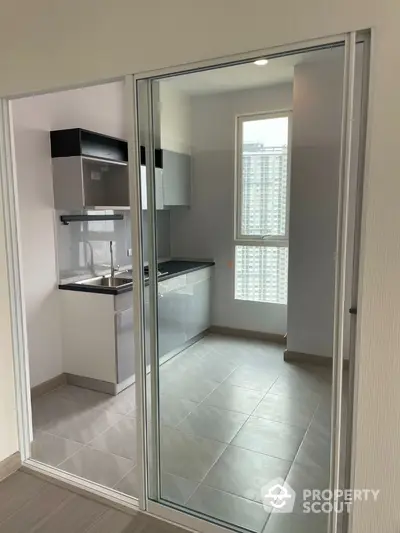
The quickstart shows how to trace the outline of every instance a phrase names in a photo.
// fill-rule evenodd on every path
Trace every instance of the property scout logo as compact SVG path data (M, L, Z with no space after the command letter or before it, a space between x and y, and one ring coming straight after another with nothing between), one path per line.
M379 496L380 490L366 489L355 490L345 489L340 489L333 491L326 489L322 490L316 489L305 489L296 494L293 488L281 478L277 478L263 487L261 491L262 502L265 510L268 512L281 513L292 513L297 501L296 512L308 514L313 513L330 513L335 510L338 513L349 513L352 504L356 501L369 501L376 502Z

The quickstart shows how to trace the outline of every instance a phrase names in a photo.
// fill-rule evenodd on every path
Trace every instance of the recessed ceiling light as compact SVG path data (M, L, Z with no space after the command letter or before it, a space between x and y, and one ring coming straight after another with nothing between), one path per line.
M254 64L258 66L264 66L268 64L268 59L260 59L255 61L254 60Z

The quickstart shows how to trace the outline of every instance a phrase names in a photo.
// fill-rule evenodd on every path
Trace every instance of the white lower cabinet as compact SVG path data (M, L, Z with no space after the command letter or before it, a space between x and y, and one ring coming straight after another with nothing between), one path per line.
M60 290L62 325L63 366L64 372L70 375L93 380L86 383L94 389L99 382L99 389L115 393L120 391L122 384L128 385L134 380L135 368L133 298L131 291L116 295L64 290ZM159 357L182 347L190 340L206 330L210 325L212 266L188 274L184 274L159 283L158 290ZM144 293L146 364L150 363L150 310L149 287L145 287Z
M132 291L117 295L64 290L60 290L62 325L63 368L65 373L94 380L116 385L123 383L134 375L135 369L134 336L133 329L134 320L133 311ZM103 390L108 390L105 384Z
M211 289L213 266L163 281L158 284L158 317L159 339L159 357L179 348L196 336L208 329L211 323Z
M115 327L116 349L117 381L117 383L122 383L134 375L135 371L134 338L134 333L133 308L131 307L125 310L115 313Z

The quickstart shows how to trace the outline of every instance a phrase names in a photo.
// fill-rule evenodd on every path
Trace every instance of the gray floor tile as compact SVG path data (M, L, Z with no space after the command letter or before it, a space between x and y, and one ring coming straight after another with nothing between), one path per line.
M305 514L301 515L295 514L286 514L272 513L264 529L263 533L326 533L327 529L327 523L328 515L324 514Z
M302 401L305 406L315 407L319 402L322 389L318 387L314 387L315 383L304 377L300 371L296 371L296 374L292 369L290 375L284 374L278 378L269 391L269 393L284 396Z
M324 469L329 470L330 458L330 442L329 433L326 433L317 429L315 424L311 423L310 427L307 432L296 457L295 462L307 466L324 468Z
M230 444L289 461L293 461L304 436L305 430L285 424L254 417L251 416Z
M100 407L105 409L110 412L117 414L122 414L126 415L131 414L135 414L136 408L136 392L135 385L132 385L120 393L116 396L109 397L107 401L103 403Z
M167 473L162 473L161 478L161 497L166 500L180 505L184 505L192 495L198 486L197 482Z
M138 469L136 465L112 488L133 497L138 498L140 487L139 489Z
M122 419L122 416L114 414L99 408L91 408L91 409L63 418L59 421L55 420L50 423L43 426L43 430L61 437L76 441L84 444L88 443L107 429Z
M325 430L325 432L331 432L331 408L330 403L326 405L319 405L315 412L313 422L314 424L319 426L321 430Z
M279 459L255 452L233 446L228 447L204 479L204 484L223 491L228 492L247 499L256 501L261 503L262 499L262 487L274 480L278 478L285 478L291 466L290 462Z
M244 365L234 370L227 380L228 383L250 389L259 390L266 393L272 386L279 376L279 372L275 370L269 371L262 370L255 365L254 366Z
M35 431L33 441L31 447L31 456L32 458L41 462L52 466L56 466L78 451L83 445L42 431Z
M136 463L137 457L137 437L136 418L123 417L120 421L90 442L89 446L96 449L129 459Z
M230 443L234 437L246 421L248 419L248 415L232 411L223 410L210 405L201 404L186 418L181 423L178 427L181 431L221 442Z
M228 410L235 411L250 415L261 401L264 396L264 392L260 391L246 389L238 386L223 383L205 399L204 403Z
M166 472L188 479L199 482L203 479L209 470L224 450L226 445L222 443L190 435L169 427L165 426L161 428L161 469Z
M222 382L228 378L237 367L237 364L234 362L215 359L214 355L211 353L203 357L203 359L195 361L191 361L187 368L189 372L193 373L197 376L212 376L213 381Z
M262 505L250 500L245 499L201 484L188 502L187 507L197 511L205 515L213 517L233 525L248 529L257 533L261 533L268 516Z
M115 509L108 509L105 513L101 515L85 533L133 533L135 529L136 516L129 515Z
M253 414L254 416L270 420L284 423L306 429L308 426L313 416L316 407L310 407L301 401L293 401L293 399L284 396L268 393L255 410Z
M189 378L194 379L208 379L211 375L213 381L220 382L224 381L236 368L237 364L219 359L215 359L212 353L206 354L201 358L193 356L185 351L161 367L160 372L160 379L170 379L172 378L185 379Z
M71 493L54 485L46 484L46 486L32 499L27 502L15 513L6 520L0 524L0 533L25 533L29 531L37 530L41 531L41 525L48 515L58 511L67 501L74 497Z
M285 480L296 493L296 497L294 509L294 513L299 514L303 514L303 504L304 500L303 495L303 491L316 489L321 491L329 488L329 469L306 466L295 462L291 467L286 480Z
M32 403L32 420L34 429L42 429L54 425L63 421L67 421L73 417L78 415L86 411L86 408L81 406L77 403L66 399L57 395L50 393L34 400Z
M159 520L143 513L139 513L137 522L135 524L135 529L132 530L132 532L129 529L129 533L183 533L187 533L187 530L182 529L175 525L162 520Z
M198 483L178 476L163 472L161 476L161 497L166 500L183 506L196 489L198 487ZM136 466L128 472L126 476L119 481L114 488L123 493L137 498L139 495L139 487L138 470Z
M201 379L190 376L187 378L180 378L175 376L167 379L164 377L160 379L160 394L166 394L200 403L214 390L218 387L219 383L208 378L201 377Z
M167 425L174 427L178 425L189 413L195 409L198 403L186 399L178 398L169 394L160 395L160 413L161 423Z
M104 406L112 397L111 395L88 389L71 385L65 385L50 393L51 396L62 398L79 404L82 409Z
M114 487L117 483L134 466L133 462L127 459L88 447L84 447L71 457L59 465L59 469L109 487Z
M0 483L0 521L6 520L22 506L36 496L45 486L45 482L37 477L21 472L17 472L17 473L7 478Z
M40 528L40 533L86 533L88 527L100 518L106 511L107 507L95 501L76 495L74 495L56 514L50 514Z

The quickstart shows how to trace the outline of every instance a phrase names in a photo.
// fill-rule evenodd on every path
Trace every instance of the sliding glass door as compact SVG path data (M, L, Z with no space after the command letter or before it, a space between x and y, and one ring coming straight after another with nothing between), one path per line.
M355 207L361 196L364 115L361 94L365 95L367 63L363 59L365 48L353 35L322 46L272 57L254 57L216 68L134 79L136 130L136 201L142 205L135 224L138 257L133 260L138 270L136 296L141 302L140 338L137 345L142 348L139 390L141 394L144 507L171 519L206 531L219 526L260 533L284 533L297 527L316 532L336 531L343 518L339 513L305 513L309 491L332 490L350 481L344 477L346 437L338 430L352 393L346 358L354 375L354 326L345 308L356 299L351 265L357 264L359 223ZM289 505L283 514L280 508L288 499Z

